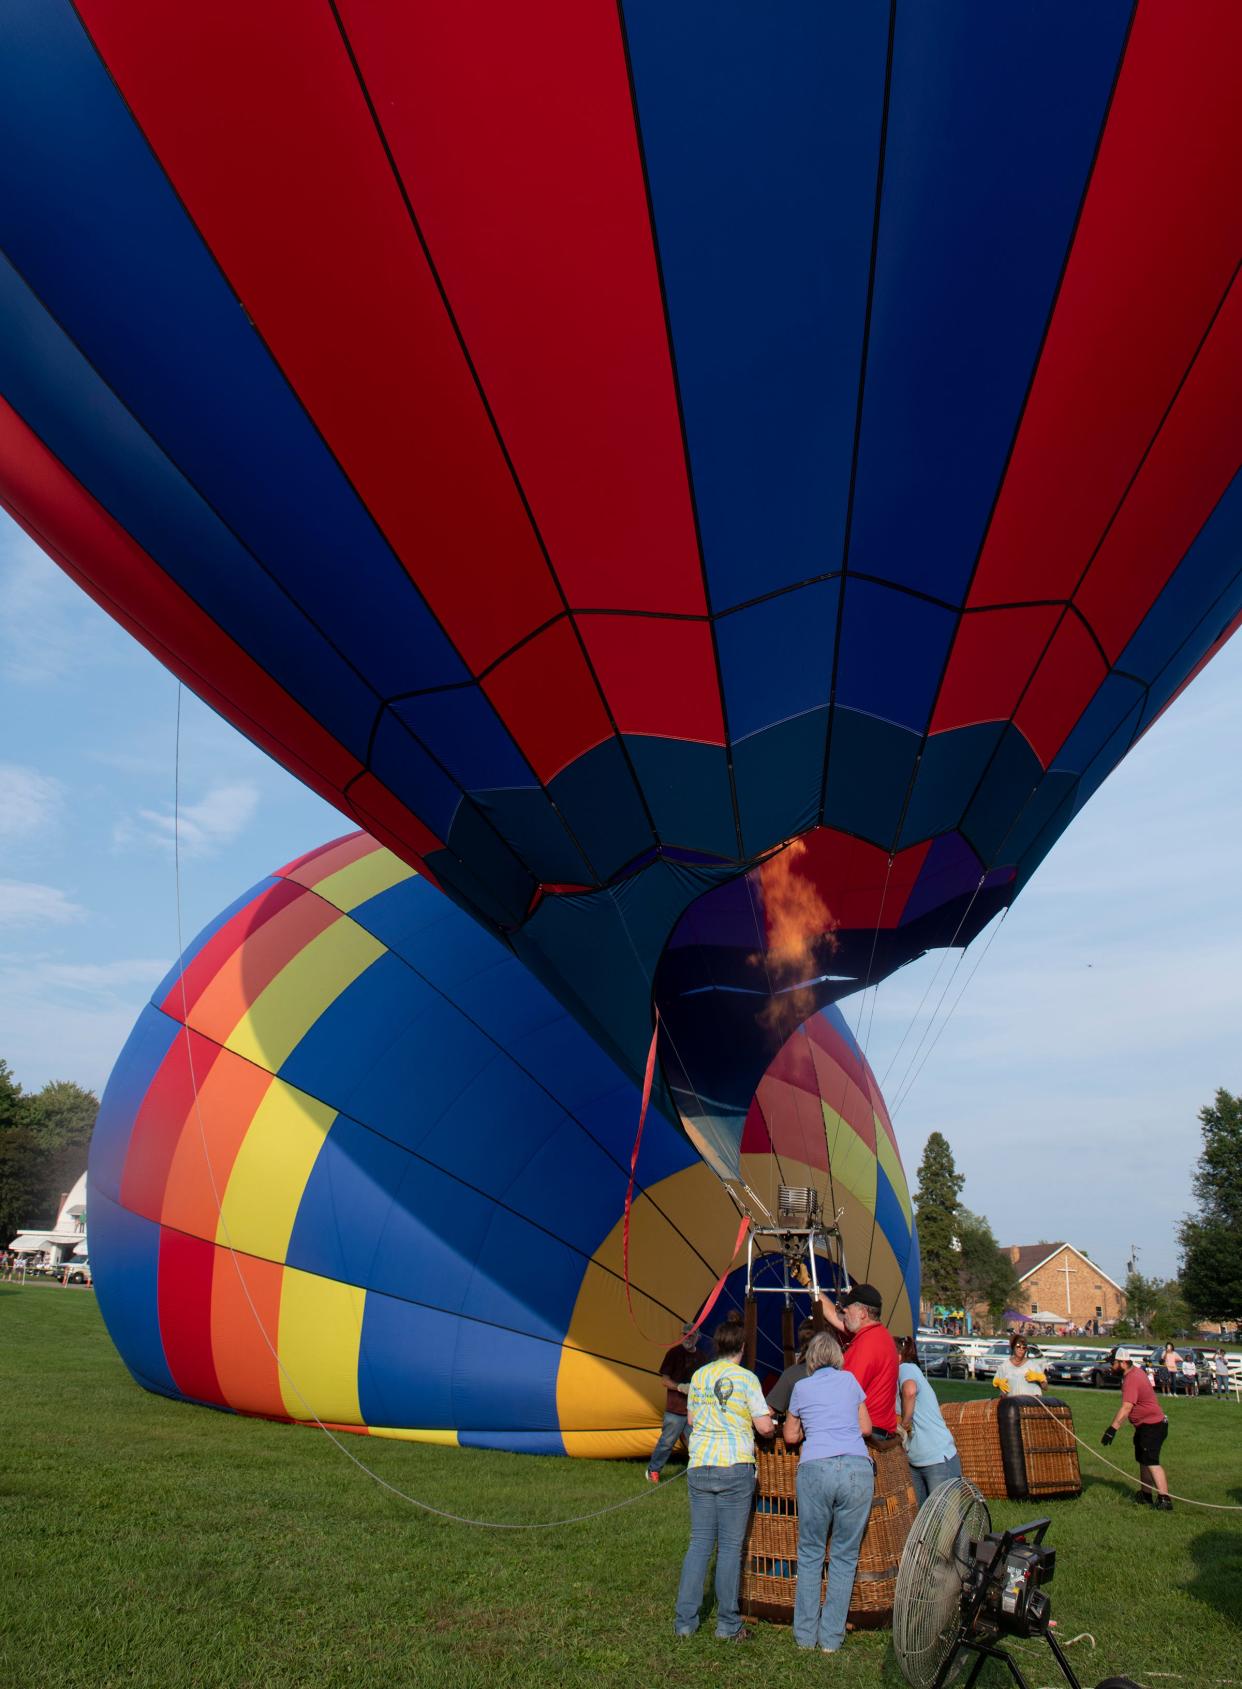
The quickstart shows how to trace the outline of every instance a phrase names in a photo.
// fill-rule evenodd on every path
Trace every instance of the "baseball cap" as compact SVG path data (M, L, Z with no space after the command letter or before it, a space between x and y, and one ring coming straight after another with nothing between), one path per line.
M882 1299L877 1289L872 1285L865 1283L857 1283L839 1299L839 1306L844 1308L856 1303L863 1305L878 1313L882 1310Z

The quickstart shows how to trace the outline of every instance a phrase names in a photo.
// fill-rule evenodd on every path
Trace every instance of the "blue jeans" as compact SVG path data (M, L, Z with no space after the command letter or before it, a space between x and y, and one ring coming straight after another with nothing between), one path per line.
M690 1543L683 1562L675 1612L675 1632L684 1636L698 1630L706 1578L713 1548L716 1552L715 1588L717 1600L716 1635L721 1638L732 1637L742 1628L738 1602L743 1544L751 1512L756 1470L753 1463L741 1463L725 1467L692 1466L688 1472L691 1527Z
M927 1500L933 1490L947 1481L962 1477L960 1457L956 1454L938 1463L921 1466L910 1465L911 1478L919 1506Z
M666 1463L678 1440L685 1431L687 1424L687 1415L674 1413L665 1411L661 1433L648 1463L647 1470L658 1473Z
M798 1569L793 1623L794 1641L799 1647L839 1649L844 1639L846 1622L862 1538L869 1520L874 1488L874 1471L869 1457L836 1456L824 1459L800 1461L797 1476L799 1536ZM831 1541L826 1598L821 1606L821 1580L829 1532Z

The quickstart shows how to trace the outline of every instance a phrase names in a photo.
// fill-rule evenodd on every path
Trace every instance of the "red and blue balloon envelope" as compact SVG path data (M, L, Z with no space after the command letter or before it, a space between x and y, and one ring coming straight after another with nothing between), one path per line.
M411 933L364 936L351 908L310 939L281 905L233 947L236 1000L252 1018L289 968L321 980L314 1071L285 1074L301 1043L236 1051L201 1027L229 1098L237 1062L280 1121L241 1222L260 1225L268 1323L354 1332L354 1395L324 1380L341 1422L402 1423L391 1407L356 1402L365 1376L380 1384L384 1297L502 1345L543 1343L654 1404L649 1355L596 1346L530 1290L483 1314L464 1306L471 1273L509 1282L507 1222L478 1222L461 1168L411 1210L399 1285L330 1261L323 1189L346 1118L367 1136L341 1160L400 1208L416 1176L364 1170L394 1136L320 1090L351 993L421 963L422 945L491 946L513 1021L492 1033L519 1070L541 1038L582 1040L630 1108L660 1007L659 1138L696 1190L746 1171L754 1101L798 1034L802 1061L837 1001L931 947L966 943L1016 894L1097 785L1236 626L1242 610L1241 14L1233 3L799 8L556 0L537 8L383 0L167 7L148 0L12 0L0 26L0 499L80 583L198 693L418 874ZM117 1336L136 1373L158 1387L243 1406L206 1360L232 1315L217 1311L216 1231L165 1217L168 1183L191 1149L140 1151L151 1083L176 1085L175 1003L149 1010L115 1080L97 1162L91 1232L105 1307L144 1306ZM545 1278L586 1285L618 1214L568 1161L538 1249L576 1251L591 1273L545 1262ZM677 1217L686 1267L659 1266L670 1332L732 1241L723 1197L705 1194ZM439 1096L460 1147L498 1104L480 1077L452 1092L453 1046L428 1045L392 1085ZM559 1160L535 1113L506 1109L511 1183ZM481 1356L423 1381L442 1392L419 1425L462 1428ZM542 1375L540 1437L595 1436L588 1406ZM403 1044L402 996L371 985L365 1023ZM219 1108L244 1166L248 1093ZM816 1168L832 1131L818 1079L822 1125L802 1162ZM471 1021L462 972L442 1000ZM314 1303L311 1282L339 1287L333 1315ZM588 1108L552 1084L548 1109ZM560 1019L526 1027L527 999Z

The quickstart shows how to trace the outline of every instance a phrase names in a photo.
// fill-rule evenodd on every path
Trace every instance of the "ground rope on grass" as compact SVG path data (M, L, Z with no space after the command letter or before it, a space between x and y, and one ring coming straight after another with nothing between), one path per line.
M1136 1487L1141 1487L1129 1471L1118 1466L1070 1429L1069 1433L1079 1445L1129 1483L1136 1483ZM1167 1491L1169 1498L1185 1504L1211 1510L1242 1512L1242 1504L1223 1504L1201 1501L1179 1495L1171 1491ZM1064 1423L1056 1418L1043 1402L1042 1397L1032 1398L1037 1401L1052 1420L1064 1431Z

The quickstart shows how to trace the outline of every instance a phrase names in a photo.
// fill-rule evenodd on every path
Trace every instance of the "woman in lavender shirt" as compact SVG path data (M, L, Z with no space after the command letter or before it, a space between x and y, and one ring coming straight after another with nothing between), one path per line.
M833 1335L819 1332L811 1341L804 1356L809 1375L795 1384L784 1426L784 1438L790 1445L803 1441L797 1477L799 1532L798 1572L793 1623L794 1638L798 1647L834 1652L841 1647L862 1538L870 1515L875 1471L863 1440L873 1430L863 1391L854 1376L841 1370L842 1352ZM821 1578L829 1533L832 1538L826 1597L821 1605Z

